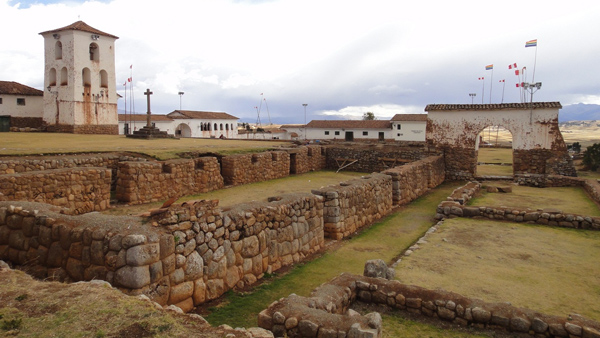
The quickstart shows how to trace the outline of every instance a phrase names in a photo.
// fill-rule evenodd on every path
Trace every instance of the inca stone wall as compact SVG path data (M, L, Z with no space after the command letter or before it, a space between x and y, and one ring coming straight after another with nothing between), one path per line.
M380 172L407 163L419 160L425 157L429 156L424 143L410 147L392 146L379 144L367 146L327 146L327 159L326 165L328 169L337 170L341 165L350 163L355 160L359 161L349 166L344 170L370 173L373 172Z
M226 185L240 185L270 180L289 176L290 172L290 155L284 151L273 151L260 153L235 155L223 157L221 161L223 179Z
M315 194L323 197L324 201L324 209L323 213L324 221L324 230L327 237L339 240L344 238L364 227L387 215L391 212L392 204L392 181L390 176L378 173L374 173L359 179L351 180L340 184L339 186L331 186L317 190L311 191Z
M203 157L195 159L179 159L160 162L119 162L118 167L118 177L116 187L116 196L117 200L131 204L138 204L158 201L174 197L198 194L223 188L223 181L217 159L213 157Z
M444 160L442 156L431 156L419 161L414 162L384 171L383 173L392 177L393 205L403 205L407 204L444 182L445 176Z
M46 156L4 157L0 157L0 175L35 171L81 167L105 167L113 170L114 177L116 177L118 162L123 161L145 161L145 159L116 153L105 153L103 154L95 154Z
M312 171L317 171L325 169L327 154L326 152L327 148L320 146L309 145L291 149L285 149L290 155L290 174L300 174Z
M525 308L518 308L506 303L491 303L442 290L432 290L410 285L403 284L396 280L359 276L345 273L318 288L308 297L293 295L275 302L259 314L258 319L259 326L271 331L278 337L345 337L352 338L365 337L374 338L381 337L382 327L381 318L376 312L363 316L349 309L354 301L382 306L391 311L400 311L407 312L415 316L423 316L432 320L451 323L465 328L473 326L503 333L509 332L537 337L600 337L600 323L573 313L566 318L544 314Z
M69 213L80 214L93 211L101 211L108 208L110 201L111 170L104 168L69 168L54 170L29 172L0 175L0 201L33 201L67 208Z

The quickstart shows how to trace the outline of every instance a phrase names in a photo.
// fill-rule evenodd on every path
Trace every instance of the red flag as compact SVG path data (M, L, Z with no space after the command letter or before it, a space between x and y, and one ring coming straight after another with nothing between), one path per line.
M132 69L132 65L130 65L130 69Z
M128 82L131 82L132 80L131 76L130 78L127 79Z
M519 69L515 70L515 75L517 75L518 77L519 73L519 70L517 70Z
M499 80L499 82L505 82L504 78L503 80Z
M127 82L125 82L123 86L126 86L127 84Z
M513 68L517 68L517 63L514 63L513 66Z
M508 65L508 69L512 69L512 65Z
M484 80L484 77L479 77L478 80Z

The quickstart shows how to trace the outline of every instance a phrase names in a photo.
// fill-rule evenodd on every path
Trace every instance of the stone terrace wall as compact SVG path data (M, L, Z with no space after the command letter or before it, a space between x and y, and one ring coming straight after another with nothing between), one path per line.
M346 273L319 287L309 298L293 295L275 302L258 315L258 326L272 331L276 336L301 337L381 337L381 318L373 314L363 315L345 312L354 301L379 305L393 311L405 311L415 315L452 323L464 327L472 326L502 333L510 332L537 337L600 337L600 323L573 313L567 318L543 314L526 308L518 308L506 303L490 303L442 290L432 290L403 284L398 281L352 275Z
M393 201L393 205L404 205L409 203L425 193L441 184L445 180L444 159L442 156L432 156L424 159L384 171L383 173L392 177Z
M451 181L458 180L472 180L476 171L477 165L478 151L474 149L470 149L459 147L454 147L444 146L443 148L445 163L446 179Z
M117 176L118 163L122 161L145 161L145 159L116 153L107 153L103 154L64 155L50 156L42 156L36 157L32 156L18 157L0 157L0 175L4 174L8 174L55 169L82 167L105 167L113 170L113 177Z
M222 158L221 162L223 179L226 185L240 185L270 180L285 177L290 174L290 155L284 151L275 151L253 154L246 154L227 156Z
M470 182L464 186L456 189L447 200L442 202L438 205L436 218L440 219L448 217L479 217L491 219L554 226L582 229L600 230L600 217L594 217L590 216L565 213L557 209L540 209L536 210L501 207L471 206L463 205L480 190L481 184L477 182ZM587 180L563 176L556 176L557 181L568 181L577 187L577 183L584 184L584 188L590 190L596 197L600 195L600 184L595 180Z
M116 191L117 200L132 204L138 204L158 201L170 198L196 194L220 189L224 186L217 159L213 157L202 157L195 159L179 159L162 162L122 162L118 164L118 177Z
M23 201L34 201L68 208L68 213L80 214L93 211L101 211L107 209L110 203L111 170L104 168L68 168L63 169L39 171L0 175L0 200Z
M331 186L317 190L311 191L315 194L323 197L324 201L324 230L327 237L339 240L346 237L360 229L389 214L392 209L392 181L390 176L376 173L359 179L351 180L340 184L339 186Z
M279 201L239 206L224 213L215 201L190 202L155 211L150 221L157 226L141 225L141 219L89 214L73 218L44 211L39 212L0 202L0 259L21 266L37 277L69 281L99 279L107 281L124 292L132 295L145 294L161 305L175 304L187 312L195 305L217 298L230 289L252 284L264 274L300 261L321 249L324 242L322 214L323 206L321 197L308 194L283 196Z
M384 170L390 169L399 165L419 160L430 155L427 151L424 143L410 147L388 145L346 146L342 147L334 145L327 147L327 158L326 165L327 169L337 170L343 162L343 159L348 159L359 160L350 166L345 170L370 173L373 172L380 172ZM347 165L351 161L346 161Z

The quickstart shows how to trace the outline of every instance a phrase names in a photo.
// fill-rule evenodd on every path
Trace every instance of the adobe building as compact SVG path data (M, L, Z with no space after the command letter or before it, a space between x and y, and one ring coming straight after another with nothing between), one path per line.
M116 89L115 64L115 42L118 37L101 31L92 27L80 20L68 26L40 33L44 38L45 66L44 74L43 119L46 123L48 131L91 134L118 134L117 94Z
M43 106L43 91L12 81L0 81L0 131L8 131L9 127L24 128L41 128L43 124L42 116Z

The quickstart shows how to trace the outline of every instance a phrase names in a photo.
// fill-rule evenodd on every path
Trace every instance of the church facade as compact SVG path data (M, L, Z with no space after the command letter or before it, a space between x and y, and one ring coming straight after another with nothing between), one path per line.
M118 134L117 94L116 89L115 62L115 42L118 37L93 28L82 21L78 21L68 26L40 33L44 39L45 60L43 106L43 119L47 125L47 131L93 134Z

